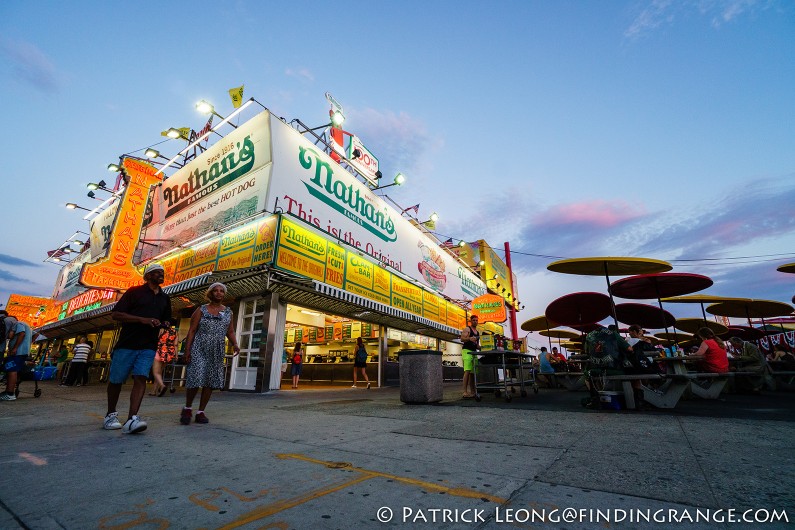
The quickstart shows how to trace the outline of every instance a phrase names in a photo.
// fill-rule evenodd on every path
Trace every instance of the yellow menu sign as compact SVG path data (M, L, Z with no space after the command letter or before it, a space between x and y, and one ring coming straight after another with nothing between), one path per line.
M119 207L110 240L109 249L106 256L96 262L83 265L79 282L84 286L119 290L123 291L142 282L142 275L132 263L133 256L139 242L142 223L150 188L162 180L156 174L156 169L150 164L133 158L123 158L123 166L129 179Z
M311 278L392 307L459 329L465 327L466 315L463 309L440 296L391 273L382 266L354 250L349 250L326 238L298 220L282 216L279 228L275 253L275 266L305 277Z
M327 250L327 244L326 240L293 222L283 219L279 228L278 241L278 249L275 266L322 282L326 279L325 274Z

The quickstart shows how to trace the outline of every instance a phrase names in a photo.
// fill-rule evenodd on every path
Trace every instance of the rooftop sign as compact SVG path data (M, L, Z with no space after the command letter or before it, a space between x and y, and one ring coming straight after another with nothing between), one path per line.
M136 159L124 158L123 166L129 179L121 200L107 255L96 262L83 264L79 282L84 286L124 291L143 282L143 277L132 261L139 242L146 204L149 197L150 188L162 180L156 174L156 169L151 164Z

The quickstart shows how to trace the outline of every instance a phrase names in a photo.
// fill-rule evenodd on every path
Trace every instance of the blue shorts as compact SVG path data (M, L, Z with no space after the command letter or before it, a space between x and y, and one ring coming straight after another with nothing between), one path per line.
M112 384L123 384L129 375L148 377L155 357L155 350L151 349L147 350L115 349L112 354L112 360L110 368L109 381Z
M291 375L294 376L299 376L301 375L303 363L299 363L301 364L292 364L291 367Z
M4 368L7 373L20 372L24 369L27 358L27 355L17 355L5 358Z

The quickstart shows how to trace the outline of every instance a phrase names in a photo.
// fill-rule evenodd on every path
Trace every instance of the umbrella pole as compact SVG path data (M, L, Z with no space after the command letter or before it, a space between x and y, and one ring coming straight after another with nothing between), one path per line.
M707 319L703 302L700 302L701 309L702 311L702 315L706 326L707 320Z
M607 287L608 294L610 299L611 309L611 314L614 320L614 324L618 330L618 325L615 305L610 283L607 262L603 262Z
M663 324L665 329L666 335L668 334L668 327L665 318L664 310L662 305L661 300L658 283L655 281L654 283L657 296L658 305L661 311L662 315ZM678 340L676 333L674 333L674 342L678 349L679 345Z

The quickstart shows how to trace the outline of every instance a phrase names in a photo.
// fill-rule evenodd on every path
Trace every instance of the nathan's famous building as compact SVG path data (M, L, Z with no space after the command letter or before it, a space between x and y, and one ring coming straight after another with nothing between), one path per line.
M396 376L397 351L407 348L440 349L453 377L460 364L460 343L454 342L465 322L472 300L501 285L501 299L517 304L513 278L497 255L483 241L458 245L442 244L427 229L378 192L377 182L355 160L362 157L352 137L347 156L298 122L289 125L266 109L251 117L208 148L194 141L194 153L181 168L125 155L119 164L124 183L101 211L90 215L88 238L79 255L63 266L51 299L27 300L38 316L38 330L46 339L38 347L56 350L85 334L96 344L97 359L107 359L119 327L110 316L120 291L143 282L142 271L149 262L162 263L166 273L165 291L171 296L181 340L186 336L192 311L203 302L207 286L220 280L229 288L226 304L234 310L241 355L228 361L228 389L259 392L280 388L282 353L297 341L304 342L307 358L301 382L351 383L355 340L362 336L369 352L367 374L381 385ZM499 334L501 327L486 323Z

